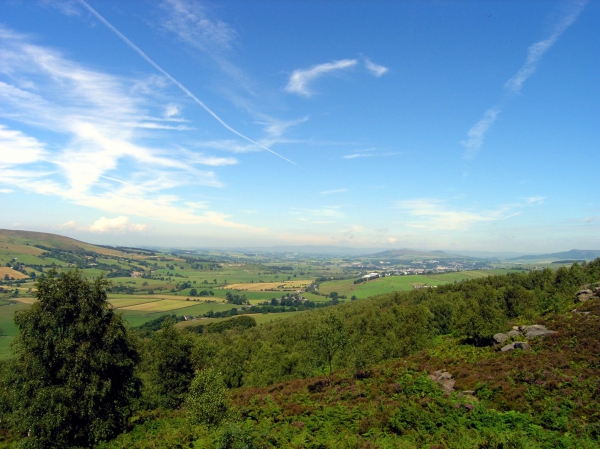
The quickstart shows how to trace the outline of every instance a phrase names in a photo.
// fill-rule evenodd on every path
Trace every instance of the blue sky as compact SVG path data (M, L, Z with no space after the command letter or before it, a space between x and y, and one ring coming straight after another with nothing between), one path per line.
M0 227L54 232L97 243L135 245L218 246L308 245L534 252L600 248L600 203L596 172L600 151L600 2L476 2L206 1L172 0L142 2L84 1L14 1L0 3Z

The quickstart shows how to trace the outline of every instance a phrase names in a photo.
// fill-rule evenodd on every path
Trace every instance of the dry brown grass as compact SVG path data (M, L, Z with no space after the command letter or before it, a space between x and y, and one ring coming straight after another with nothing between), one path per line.
M231 284L226 286L226 290L227 289L250 291L260 291L283 290L296 290L303 289L310 285L312 281L310 280L294 280L296 281L275 282L253 283L245 283Z
M4 278L6 274L7 276L8 274L9 278L14 278L15 280L20 279L25 279L29 278L29 276L24 274L9 267L0 267L0 278Z

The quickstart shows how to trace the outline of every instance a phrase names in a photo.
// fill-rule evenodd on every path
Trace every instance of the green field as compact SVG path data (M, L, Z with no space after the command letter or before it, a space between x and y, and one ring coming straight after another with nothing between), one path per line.
M0 328L3 329L6 336L0 337L0 359L8 358L11 354L11 350L10 345L18 332L13 320L14 312L27 309L29 305L18 302L12 305L7 305L3 299L0 303Z
M497 269L493 270L482 270L455 272L441 274L421 275L391 276L377 279L358 284L354 284L354 279L322 282L319 287L319 292L329 294L334 291L349 298L355 296L358 298L366 298L371 296L399 291L408 291L412 290L417 286L435 286L470 279L485 277L491 275L505 274L510 270Z

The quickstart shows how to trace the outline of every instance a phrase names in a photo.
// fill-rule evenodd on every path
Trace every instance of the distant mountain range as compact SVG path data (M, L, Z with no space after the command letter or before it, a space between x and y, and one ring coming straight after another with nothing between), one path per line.
M413 257L430 257L445 258L452 257L454 256L443 251L424 251L411 249L407 248L395 250L388 250L370 255L371 257L390 258Z
M588 261L593 260L600 257L600 250L584 250L572 249L572 250L561 252L544 254L534 255L528 255L510 258L509 260L551 260L549 259L558 260L584 260Z

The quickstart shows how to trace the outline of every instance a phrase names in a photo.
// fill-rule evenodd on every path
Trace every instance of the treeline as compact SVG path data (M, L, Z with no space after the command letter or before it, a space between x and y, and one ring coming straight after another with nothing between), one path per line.
M223 374L226 384L230 387L267 385L279 381L312 376L324 371L324 360L315 358L315 329L323 325L328 316L333 314L340 318L347 341L345 348L334 355L333 366L337 368L353 367L358 370L391 359L402 357L431 345L436 335L451 334L465 338L474 344L486 344L494 334L506 330L508 320L515 319L523 323L531 323L544 314L566 311L573 307L574 293L583 285L600 281L600 258L595 261L553 271L549 269L489 277L441 286L436 289L421 289L408 292L382 295L365 300L352 301L327 310L317 310L282 321L270 323L243 331L234 331L224 334L210 334L203 336L197 344L204 348L203 365L217 367Z

